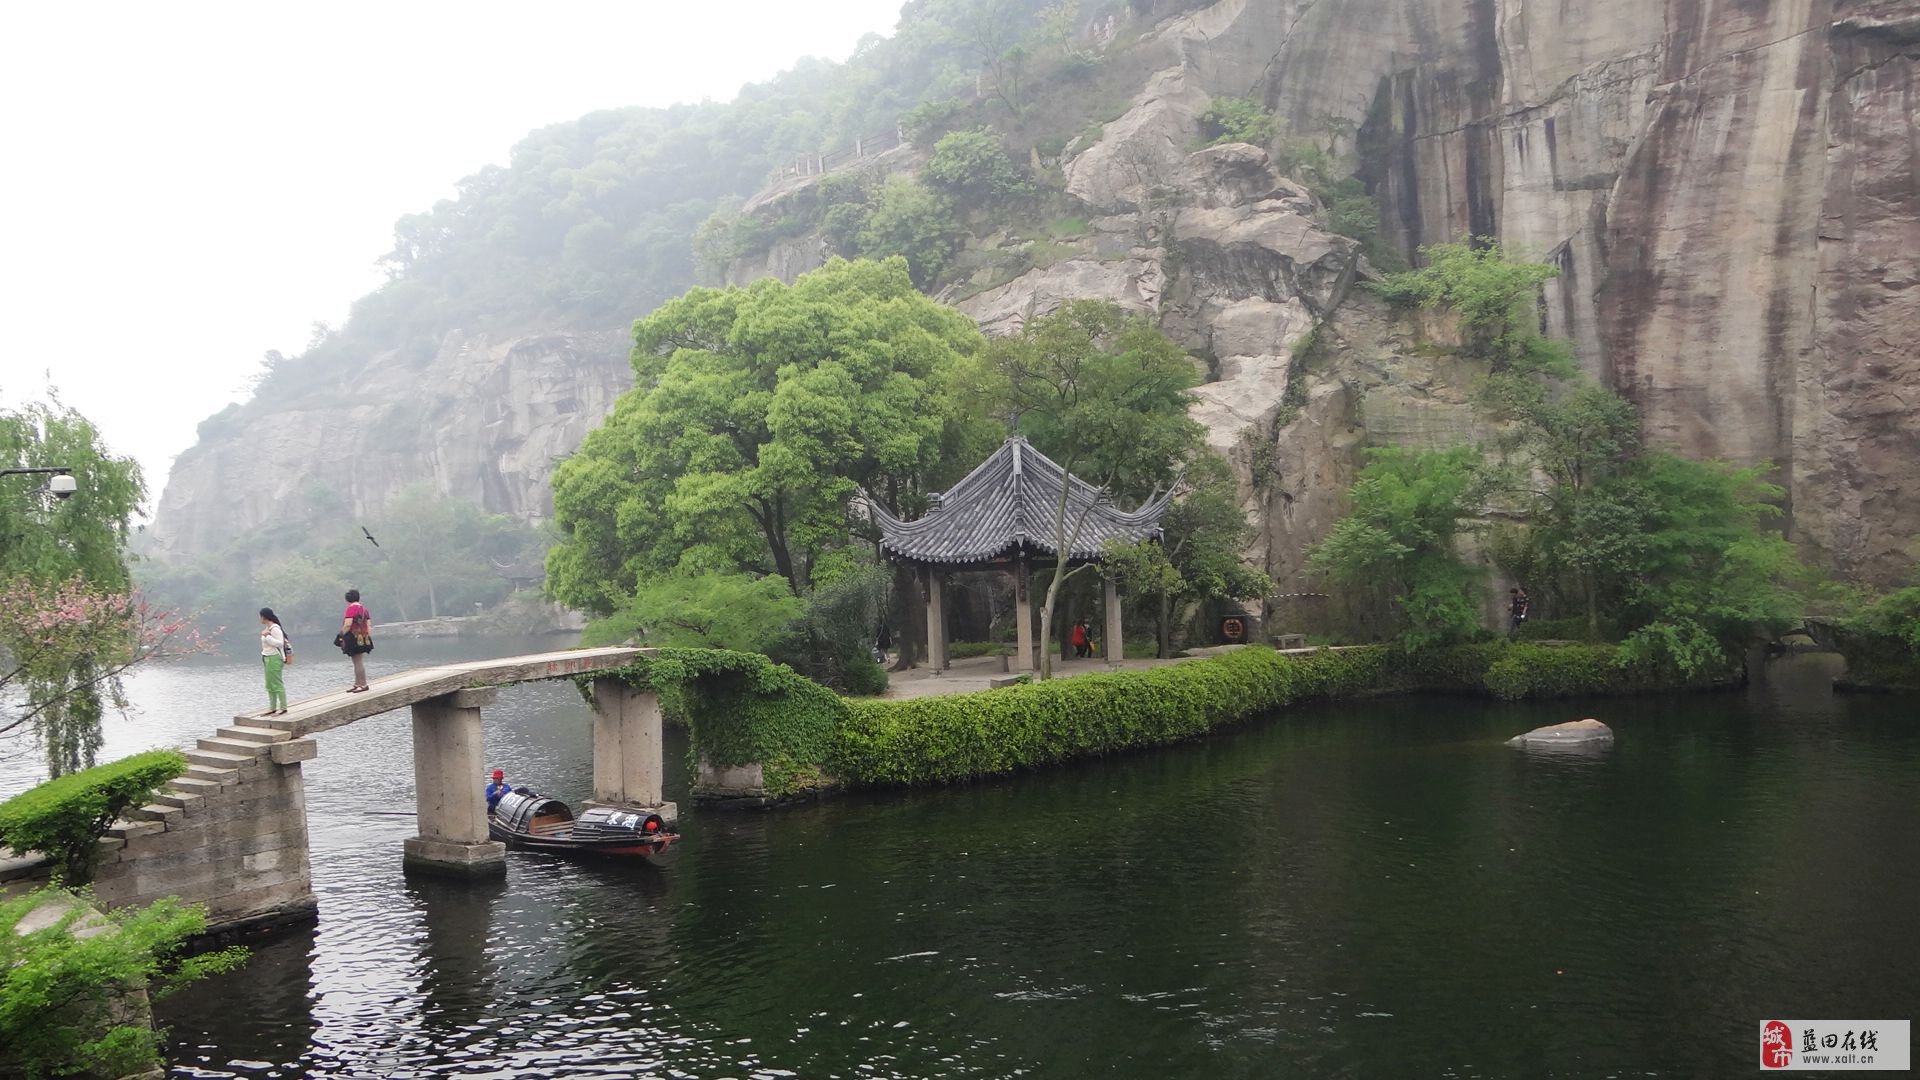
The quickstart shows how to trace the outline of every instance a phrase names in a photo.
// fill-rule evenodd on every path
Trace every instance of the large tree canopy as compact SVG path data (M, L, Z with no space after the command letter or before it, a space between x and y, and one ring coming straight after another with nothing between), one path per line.
M696 289L636 324L634 362L638 384L555 475L555 516L564 540L548 557L548 588L562 602L605 616L623 606L641 583L666 572L778 575L796 595L807 595L824 557L848 544L847 502L860 489L898 509L979 449L980 429L961 418L944 389L954 367L985 344L972 322L915 291L902 259L883 263L835 261L788 286L766 279L744 289Z

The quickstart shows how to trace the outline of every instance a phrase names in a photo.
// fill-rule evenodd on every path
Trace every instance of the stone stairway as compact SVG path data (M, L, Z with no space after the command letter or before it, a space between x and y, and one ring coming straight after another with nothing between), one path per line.
M210 926L236 931L310 919L316 907L311 891L301 762L317 756L315 741L258 723L262 718L240 718L186 751L187 771L106 830L96 864L95 895L109 907L146 903L167 895L207 906Z
M219 729L215 736L198 740L196 747L186 751L188 771L154 796L153 801L130 812L107 829L106 838L122 842L114 850L137 837L155 834L183 825L190 814L198 814L209 801L247 781L265 778L269 765L284 765L313 758L318 747L311 739L294 739L289 731L236 723Z

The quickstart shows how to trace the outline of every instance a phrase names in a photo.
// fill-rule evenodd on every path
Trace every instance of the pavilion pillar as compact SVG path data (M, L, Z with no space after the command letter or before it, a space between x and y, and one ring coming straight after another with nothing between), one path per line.
M411 706L418 835L404 841L404 860L409 866L472 875L505 873L505 845L489 839L488 814L483 788L485 765L481 707L496 700L496 689L465 689Z
M944 576L937 566L929 565L925 571L927 594L927 644L928 666L931 671L940 672L948 668L947 635L944 607Z
M1031 597L1031 576L1025 558L1017 559L1013 572L1014 584L1016 633L1016 654L1011 668L1018 671L1032 671L1035 666L1034 632Z
M1105 629L1104 644L1108 666L1117 667L1124 658L1124 651L1122 635L1122 618L1117 579L1113 574L1105 574L1103 578L1103 592Z

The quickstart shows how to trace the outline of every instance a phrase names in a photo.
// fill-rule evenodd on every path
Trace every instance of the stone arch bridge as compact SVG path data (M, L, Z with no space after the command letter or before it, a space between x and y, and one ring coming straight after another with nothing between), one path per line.
M238 933L311 920L318 910L310 878L302 762L318 755L318 734L400 708L411 708L418 833L404 842L404 857L409 866L465 874L504 873L504 846L489 839L483 790L485 759L481 712L503 686L611 672L655 653L649 648L601 648L528 655L415 669L376 679L367 693L337 692L295 703L284 716L241 715L187 752L189 772L110 829L102 844L93 888L99 902L116 907L174 896L206 906L210 934ZM646 808L671 819L677 808L663 802L662 719L656 694L610 677L593 679L593 804ZM0 886L46 877L47 867L37 856L0 863Z

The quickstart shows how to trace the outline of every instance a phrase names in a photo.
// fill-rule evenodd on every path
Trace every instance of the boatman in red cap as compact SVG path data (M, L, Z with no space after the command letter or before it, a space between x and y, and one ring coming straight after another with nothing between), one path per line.
M489 812L493 810L498 801L503 795L512 791L511 786L505 782L505 775L502 769L497 768L492 771L491 778L485 789L485 795Z

